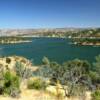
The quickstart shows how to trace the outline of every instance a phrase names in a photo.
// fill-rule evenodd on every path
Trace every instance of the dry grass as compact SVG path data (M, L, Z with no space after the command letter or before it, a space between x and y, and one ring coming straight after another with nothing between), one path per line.
M48 92L34 90L30 90L26 89L27 90L23 90L21 94L20 98L14 98L8 97L0 96L0 100L83 100L83 99L75 97L70 98L66 98L62 99L62 98L59 99L52 95L47 93ZM89 92L88 95L87 94L88 97L84 100L91 100Z

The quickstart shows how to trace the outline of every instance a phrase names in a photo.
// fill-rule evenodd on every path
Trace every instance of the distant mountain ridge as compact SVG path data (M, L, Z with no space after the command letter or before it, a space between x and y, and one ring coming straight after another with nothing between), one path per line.
M20 35L24 35L28 34L26 35L30 34L29 35L33 34L33 35L37 33L50 32L63 32L74 31L78 31L81 29L79 28L55 28L49 29L51 28L48 28L44 29L0 29L0 36L13 36Z
M77 32L81 30L88 29L90 29L88 28L50 28L52 29L48 28L43 28L45 29L0 29L0 36L11 36L24 35L34 35L43 33L52 32L56 33L59 32L65 33L66 32ZM95 29L96 28L89 28L91 29Z

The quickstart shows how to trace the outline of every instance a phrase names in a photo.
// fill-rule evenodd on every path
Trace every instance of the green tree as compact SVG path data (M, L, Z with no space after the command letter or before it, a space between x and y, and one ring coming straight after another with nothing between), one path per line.
M93 63L94 67L94 71L96 71L99 75L100 77L100 55L99 55L97 56L96 57L96 61L97 62Z
M89 63L86 61L81 60L77 59L74 60L70 61L69 61L65 63L62 65L61 65L56 62L50 62L50 64L45 66L44 69L45 69L46 67L47 71L48 72L44 71L45 78L47 76L49 79L50 77L51 82L55 84L56 86L57 81L59 81L63 88L67 97L69 97L73 95L76 95L79 93L82 93L87 90L90 85L91 87L91 80L88 73L89 73L90 69L91 68ZM79 94L80 95L82 94Z
M91 94L92 98L92 100L100 100L100 90L97 90L95 91Z
M84 93L84 90L85 92L87 88L91 86L91 80L88 74L90 69L90 64L86 61L81 60L77 59L71 61L69 61L63 64L64 69L66 70L63 75L62 82L64 85L67 85L67 92L66 96L70 97L70 96L74 95L78 95L79 92L79 96L80 95L82 95L80 93Z
M97 57L96 55L96 60L93 64L93 66L92 73L90 73L92 80L94 84L97 88L99 87L100 89L100 55L98 55Z

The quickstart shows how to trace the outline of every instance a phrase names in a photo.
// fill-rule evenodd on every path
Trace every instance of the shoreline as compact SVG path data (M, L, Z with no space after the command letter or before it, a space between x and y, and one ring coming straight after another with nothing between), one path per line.
M0 44L16 44L25 43L29 43L33 41L25 40L27 41L14 41L4 42L0 42Z
M73 42L75 43L70 43L72 44L82 46L100 46L100 43L95 43L95 44L91 42L89 43L81 42L83 43Z
M55 37L51 36L19 36L23 38L25 37L26 38L52 38L65 39L86 39L84 38L89 39L100 39L100 38L92 37L63 37L53 36ZM83 46L100 46L100 42L95 43L91 42L88 42L88 43L84 41L85 42L79 42L75 41L71 43L68 44L71 44ZM17 41L10 40L12 41L8 40L10 41L3 41L5 40L0 41L0 44L16 44L25 43L29 43L33 41L31 40L27 40L29 39L25 40L21 40ZM6 36L6 38L7 38L7 37Z

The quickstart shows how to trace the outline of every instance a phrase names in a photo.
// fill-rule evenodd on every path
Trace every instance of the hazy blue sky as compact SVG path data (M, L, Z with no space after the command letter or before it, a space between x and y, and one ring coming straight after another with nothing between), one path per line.
M100 0L0 0L0 28L47 28L64 27L99 27L100 25Z

